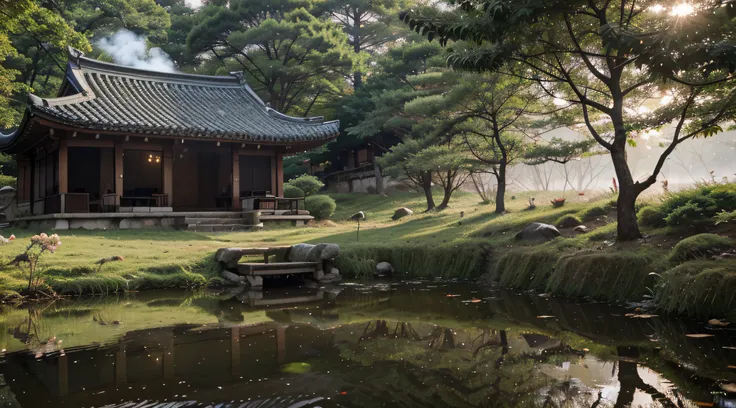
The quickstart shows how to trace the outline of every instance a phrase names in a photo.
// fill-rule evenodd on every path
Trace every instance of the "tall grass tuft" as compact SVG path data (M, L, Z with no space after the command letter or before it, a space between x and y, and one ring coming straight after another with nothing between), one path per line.
M456 245L392 245L360 244L342 248L341 252L336 261L336 266L345 277L362 279L372 277L375 271L376 264L380 262L388 262L395 268L394 278L402 279L423 278L468 278L477 277L484 273L487 265L488 249L483 243L474 242Z
M547 285L547 291L557 294L570 297L589 297L597 299L614 300L620 301L640 299L645 293L649 278L649 274L652 270L652 259L645 255L630 253L619 253L584 252L562 257L557 263Z
M655 302L659 308L670 313L701 317L736 318L736 266L733 262L719 261L691 261L678 266L662 274L661 278L655 289Z
M498 261L494 267L493 273L499 278L499 284L503 287L517 289L523 289L544 290L546 286L548 278L553 272L556 264L560 256L559 251L551 250L519 250L504 254Z

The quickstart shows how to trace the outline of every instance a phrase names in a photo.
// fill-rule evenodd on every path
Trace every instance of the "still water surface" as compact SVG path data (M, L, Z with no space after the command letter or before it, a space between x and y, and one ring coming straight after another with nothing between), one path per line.
M349 284L313 290L274 290L257 293L223 294L158 292L60 302L21 308L3 307L0 320L2 354L0 390L0 407L333 407L413 406L560 407L736 407L736 395L725 392L736 379L736 331L658 317L644 319L625 317L629 311L598 303L573 303L539 296L498 291L479 292L474 285L442 282L408 282L391 284ZM712 334L712 337L692 338L686 334Z

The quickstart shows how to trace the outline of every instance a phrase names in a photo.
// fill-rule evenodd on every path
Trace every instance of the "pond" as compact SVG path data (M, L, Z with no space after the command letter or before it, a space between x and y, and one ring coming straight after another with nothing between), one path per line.
M318 289L276 289L259 292L222 293L156 292L58 302L21 308L4 306L0 321L1 358L0 407L370 407L377 406L598 407L653 406L664 407L736 407L736 394L727 393L736 381L736 330L658 317L633 318L627 310L599 303L574 303L541 296L493 290L481 291L472 283L426 282L346 284Z

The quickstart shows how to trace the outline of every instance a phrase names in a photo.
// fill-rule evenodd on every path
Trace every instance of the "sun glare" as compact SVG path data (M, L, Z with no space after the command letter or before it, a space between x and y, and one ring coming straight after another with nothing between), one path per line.
M693 6L691 4L683 3L672 8L670 12L671 15L677 17L684 17L693 14L695 10Z
M665 7L660 4L657 4L650 7L649 10L655 13L659 13L665 10Z

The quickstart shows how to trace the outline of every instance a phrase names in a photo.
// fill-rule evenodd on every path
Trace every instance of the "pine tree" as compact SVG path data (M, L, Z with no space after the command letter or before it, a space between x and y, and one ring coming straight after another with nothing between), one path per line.
M722 130L721 125L736 116L736 45L734 39L736 5L733 1L705 0L666 6L647 0L598 0L578 1L558 0L527 2L508 0L463 0L451 2L460 7L446 9L418 8L402 14L402 20L429 39L451 48L450 66L460 69L503 72L536 82L548 96L563 104L570 104L586 127L589 135L610 154L617 176L619 187L617 210L619 240L633 240L641 237L636 218L635 203L640 194L654 184L668 157L678 145L690 139L712 136ZM635 143L638 134L673 123L670 137L662 142L665 148L648 175L636 180L627 161L626 147ZM510 63L517 66L516 73L504 70ZM659 102L666 91L668 97Z

